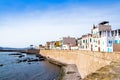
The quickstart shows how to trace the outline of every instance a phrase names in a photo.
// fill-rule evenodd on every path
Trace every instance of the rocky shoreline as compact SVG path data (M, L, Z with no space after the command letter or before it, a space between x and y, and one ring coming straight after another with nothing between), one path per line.
M25 54L23 53L21 53L17 52L19 53L14 53L8 54L15 57L19 57L18 58L16 61L16 63L26 62L30 63L28 62L32 62L43 61L46 59L42 56L37 54L35 54L36 56L36 58L25 57ZM1 67L2 65L3 64L0 65Z
M60 70L60 67L57 66L52 64L47 61L46 60L45 58L40 55L34 54L29 54L17 52L1 52L0 65L0 73L3 73L1 74L0 75L0 80L21 80L19 79L24 80L55 80L59 74ZM19 57L22 56L24 57ZM41 60L42 58L42 62Z

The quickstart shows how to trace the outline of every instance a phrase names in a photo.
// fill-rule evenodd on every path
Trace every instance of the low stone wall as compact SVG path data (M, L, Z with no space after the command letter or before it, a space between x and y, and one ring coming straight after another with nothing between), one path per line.
M120 53L106 53L94 52L86 51L72 50L74 51L70 50L41 50L40 53L41 55L52 58L63 63L70 64L76 64L76 65L81 76L83 78L89 74L94 72L104 66L110 64L111 60L112 62L116 62L120 60Z
M61 70L59 75L57 79L55 80L82 80L80 74L79 74L77 66L74 64L68 64L62 63L58 61L51 58L46 58L47 61L60 67L61 67Z

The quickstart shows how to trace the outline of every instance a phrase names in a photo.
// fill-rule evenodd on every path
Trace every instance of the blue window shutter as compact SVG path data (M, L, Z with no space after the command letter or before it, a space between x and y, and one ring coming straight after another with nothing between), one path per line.
M112 52L112 49L108 48L108 52Z
M110 49L110 52L112 52L112 49Z
M117 44L118 42L119 41L115 40L114 43Z

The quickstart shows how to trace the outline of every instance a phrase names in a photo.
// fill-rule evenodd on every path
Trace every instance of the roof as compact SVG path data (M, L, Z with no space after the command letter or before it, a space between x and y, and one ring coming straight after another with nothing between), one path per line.
M70 44L71 46L76 45L76 39L72 37L63 37L63 44Z
M100 23L99 24L99 25L103 25L109 23L109 21L104 21Z
M91 37L93 35L89 33L85 35L82 35L82 38L89 37Z

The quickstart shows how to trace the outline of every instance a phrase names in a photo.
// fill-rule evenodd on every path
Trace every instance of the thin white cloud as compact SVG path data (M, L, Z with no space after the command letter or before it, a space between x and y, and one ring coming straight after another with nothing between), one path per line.
M64 9L56 10L51 10L44 11L42 12L38 10L33 12L29 12L20 14L10 14L6 16L6 15L2 17L0 25L0 34L2 34L0 37L1 37L0 41L0 45L6 46L17 47L24 47L30 45L30 44L37 45L45 43L47 41L57 40L62 37L67 36L79 37L83 34L88 33L90 33L90 29L92 28L92 24L96 24L100 22L101 21L106 20L110 21L111 25L115 26L119 26L119 18L120 20L119 12L120 8L117 6L110 8L100 9L88 7L83 7L76 5L78 6L68 7ZM118 27L112 27L115 28L120 28Z

